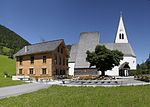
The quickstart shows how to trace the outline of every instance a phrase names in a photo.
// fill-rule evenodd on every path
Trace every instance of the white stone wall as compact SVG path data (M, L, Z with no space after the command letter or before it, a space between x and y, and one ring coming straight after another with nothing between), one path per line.
M74 62L70 62L68 63L69 71L69 75L75 76L74 75L74 71L75 63Z
M111 70L107 70L105 73L106 75L115 76L119 76L119 68L120 67L116 66Z
M124 63L124 62L128 62L131 70L135 70L136 68L136 64L137 66L136 62L136 58L131 56L127 56L129 57L125 56L123 60L121 61L119 66L116 66L111 70L106 71L106 75L117 76L119 76L119 69L120 65Z
M131 56L127 56L129 57L125 56L123 60L123 61L120 62L121 64L125 62L128 62L131 70L135 70L136 68L137 63L136 62L136 58Z
M131 56L125 56L123 60L121 61L119 66L115 66L112 70L109 70L105 72L106 75L117 76L119 76L119 69L120 65L124 63L124 62L128 62L131 70L135 70L136 68L136 64L137 66L136 62L136 58ZM74 75L74 71L75 63L70 63L68 64L69 68L69 75ZM99 76L101 74L100 70L99 72Z
M125 28L122 16L121 15L120 19L117 31L116 40L115 38L115 43L128 43L128 40ZM123 33L124 37L120 39L119 35L121 34L122 35Z

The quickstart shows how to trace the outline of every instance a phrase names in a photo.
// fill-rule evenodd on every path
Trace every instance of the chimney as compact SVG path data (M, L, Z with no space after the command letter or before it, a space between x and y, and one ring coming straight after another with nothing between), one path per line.
M25 46L25 52L29 51L28 50L28 46Z

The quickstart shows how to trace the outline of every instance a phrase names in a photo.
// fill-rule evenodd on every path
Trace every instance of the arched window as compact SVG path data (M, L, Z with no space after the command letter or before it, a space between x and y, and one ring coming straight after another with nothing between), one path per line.
M121 32L119 35L119 39L123 38L121 36Z
M122 39L124 39L124 34L122 34Z

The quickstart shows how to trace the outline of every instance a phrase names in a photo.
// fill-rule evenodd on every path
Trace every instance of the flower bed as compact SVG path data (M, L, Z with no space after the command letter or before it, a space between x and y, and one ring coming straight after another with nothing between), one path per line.
M74 76L73 79L84 80L111 80L116 79L110 76L105 75L107 76L97 76L87 75L85 76Z
M150 82L150 75L138 75L134 77L136 78L135 79L147 82Z

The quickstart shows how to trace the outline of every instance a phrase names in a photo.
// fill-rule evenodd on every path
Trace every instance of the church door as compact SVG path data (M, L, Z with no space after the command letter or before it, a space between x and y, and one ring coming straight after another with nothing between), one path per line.
M119 72L119 76L125 76L125 71L122 69L120 69Z

